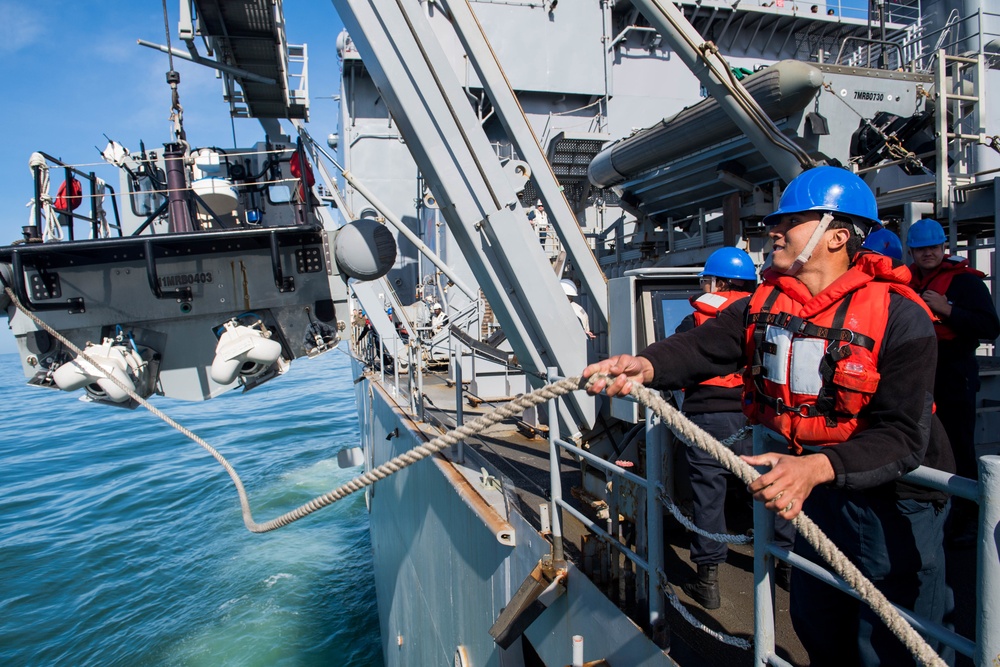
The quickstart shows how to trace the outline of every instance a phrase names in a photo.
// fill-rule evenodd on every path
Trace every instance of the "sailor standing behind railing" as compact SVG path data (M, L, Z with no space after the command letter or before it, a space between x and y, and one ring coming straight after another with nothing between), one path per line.
M743 250L732 247L722 247L709 257L700 278L702 293L690 298L694 312L683 319L675 332L681 333L706 323L734 304L749 297L756 284L756 268L750 256ZM683 413L694 423L721 442L742 429L747 422L741 408L743 379L741 367L734 364L731 372L684 388ZM692 491L694 524L706 533L723 534L727 532L725 509L729 475L723 465L709 454L694 446L687 445L685 451ZM718 578L718 567L727 560L728 549L727 544L692 531L689 557L698 570L696 576L681 587L691 598L707 609L715 609L721 606L721 594ZM784 548L792 549L794 530L788 522L779 519L776 525L777 543ZM731 447L738 455L752 454L752 439L745 437L732 443ZM786 563L781 563L777 576L780 585L787 589L790 570Z
M948 435L959 475L973 479L978 479L978 467L975 452L976 402L980 384L976 352L981 340L995 340L1000 333L1000 322L990 294L983 280L984 274L968 266L968 260L944 254L946 237L942 226L936 220L924 219L913 224L908 230L907 243L913 262L910 267L912 278L910 285L924 300L937 319L934 326L938 342L934 396L938 415ZM950 547L967 548L974 546L978 532L978 505L960 498L954 501L947 528Z
M637 356L619 355L585 368L585 378L600 371L617 377L610 385L597 381L591 392L627 393L629 378L662 389L675 389L730 372L734 364L745 364L744 410L755 425L755 438L783 444L792 454L766 453L744 458L751 465L771 468L749 486L755 498L783 518L791 519L803 510L891 601L940 624L946 604L943 532L948 497L899 482L900 476L922 464L951 473L955 465L942 428L932 413L933 370L937 347L929 311L907 284L908 271L884 256L859 251L865 232L879 224L874 196L860 178L837 167L816 167L790 182L775 213L765 218L773 244L772 267L752 297L735 304L698 328L654 343ZM913 665L913 657L866 605L796 570L791 580L791 618L813 665ZM796 554L821 562L801 535L794 546Z

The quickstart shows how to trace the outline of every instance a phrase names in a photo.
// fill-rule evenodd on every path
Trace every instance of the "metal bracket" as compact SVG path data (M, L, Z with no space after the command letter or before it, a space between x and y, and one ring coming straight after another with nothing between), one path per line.
M329 234L325 228L321 229L322 243L322 250L326 265L326 274L332 276L334 272L333 260L331 251Z
M37 300L55 299L62 296L59 277L57 273L52 273L39 269L37 273L31 277L30 283L32 296Z
M296 265L297 273L301 274L308 273L314 273L323 271L323 265L324 263L322 258L321 249L316 247L300 248L295 250Z
M272 271L276 287L282 293L295 291L294 280L292 277L285 277L282 271L277 232L272 230L269 237Z
M76 314L86 312L84 300L80 297L69 298L64 301L47 303L36 303L31 300L25 285L25 278L22 258L19 250L15 249L11 251L11 275L13 291L27 310L32 311L47 311L66 310L71 314ZM46 291L53 297L59 296L58 277L54 274L40 274ZM55 278L55 290L51 286L51 280Z
M551 560L543 559L535 567L519 588L488 632L494 639L497 645L504 649L508 649L557 597L564 593L567 574L565 567L555 567Z
M157 299L169 299L174 298L188 302L192 300L192 291L190 286L186 286L166 291L161 288L158 276L154 251L154 245L152 240L146 240L144 243L144 250L146 265L147 278L152 292Z
M502 493L503 489L501 482L494 476L489 474L486 468L481 468L481 472L480 481L485 488L492 488Z

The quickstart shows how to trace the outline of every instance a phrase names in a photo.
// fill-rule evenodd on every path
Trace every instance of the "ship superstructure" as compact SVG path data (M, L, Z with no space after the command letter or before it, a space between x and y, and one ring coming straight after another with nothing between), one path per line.
M138 394L207 399L231 387L250 389L287 370L293 359L321 354L349 338L367 470L482 411L617 352L633 352L673 331L698 283L698 267L717 247L739 245L763 262L769 244L761 224L792 177L817 164L841 165L863 175L878 197L880 216L904 237L909 224L930 215L947 224L951 246L989 274L994 298L998 149L994 83L1000 60L1000 16L982 0L881 3L870 11L847 4L642 0L590 3L333 0L346 28L337 38L341 75L340 128L321 146L308 131L307 49L286 44L280 2L181 0L179 36L189 47L174 54L219 68L233 115L260 118L264 140L241 150L189 147L181 135L155 151L110 145L105 155L122 169L118 216L102 230L104 217L43 208L21 244L0 248L0 274L22 308L1 295L32 383L86 393L93 401L135 406L105 375L123 376ZM577 393L479 435L443 455L401 471L367 490L384 657L387 664L568 664L576 635L583 638L587 659L627 665L716 664L750 653L706 647L669 607L661 496L683 493L672 472L673 435L633 403L602 401ZM779 617L777 629L729 617L706 620L725 633L755 636L759 659L799 661L803 652ZM981 454L993 453L998 366L984 355L980 418ZM978 645L960 637L952 643L981 662L1000 638L980 627ZM757 589L769 587L769 555L758 554ZM88 361L27 316L29 312L87 353ZM36 173L72 171L42 153ZM73 240L74 216L94 230L92 240ZM985 545L982 568L996 570L996 546ZM203 39L215 59L197 53Z

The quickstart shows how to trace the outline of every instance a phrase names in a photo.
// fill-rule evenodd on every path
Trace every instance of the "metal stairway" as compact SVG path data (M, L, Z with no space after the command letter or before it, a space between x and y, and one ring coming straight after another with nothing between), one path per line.
M222 3L215 0L191 0L190 7L182 2L181 35L190 50L194 48L193 36L195 32L204 38L211 54L220 62L239 72L223 71L227 98L233 117L308 119L308 96L307 53L305 45L290 45L286 39L281 0L246 0Z

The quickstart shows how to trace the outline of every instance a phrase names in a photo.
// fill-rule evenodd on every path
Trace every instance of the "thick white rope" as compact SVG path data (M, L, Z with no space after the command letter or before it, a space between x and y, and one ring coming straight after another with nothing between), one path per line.
M208 451L228 473L236 486L245 526L253 533L269 532L298 520L421 460L441 451L533 406L586 387L602 379L610 384L614 378L596 373L587 382L578 376L563 379L518 397L509 403L397 456L381 465L273 520L262 523L254 521L246 491L236 471L221 454L201 438L166 415L104 370L110 380L149 411ZM790 522L835 572L855 590L923 666L946 667L945 663L884 596L805 514L801 512ZM718 441L686 418L655 391L633 381L630 392L641 404L650 408L682 440L710 454L747 485L761 475ZM65 337L26 309L9 286L4 291L19 310L75 353L95 367L104 369Z
M45 157L40 153L35 152L29 157L29 167L34 175L34 168L38 167L40 176L39 195L38 199L42 207L41 216L43 220L43 228L39 231L42 235L42 239L46 242L63 240L63 231L53 204L53 199L49 193L50 181L49 168ZM33 198L25 205L29 207L29 226L35 225L36 219L36 200Z
M922 665L945 667L946 663L940 657L890 603L883 593L874 586L805 513L800 512L791 522L794 527L843 580L853 588ZM657 392L633 381L630 392L643 405L651 408L678 437L715 457L731 472L748 485L758 478L760 474L709 434L685 418L676 408L665 401ZM604 377L610 384L613 379Z
M97 213L96 238L109 238L111 233L106 211L104 208L104 203L106 192L106 183L100 178L96 179L94 196L98 198L96 208ZM92 227L91 232L91 238L95 238L94 233L96 228Z

